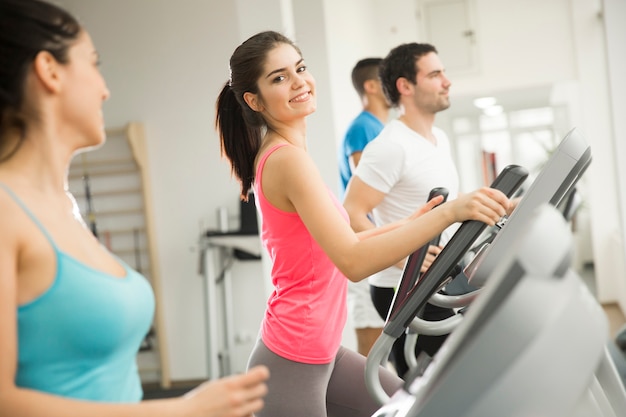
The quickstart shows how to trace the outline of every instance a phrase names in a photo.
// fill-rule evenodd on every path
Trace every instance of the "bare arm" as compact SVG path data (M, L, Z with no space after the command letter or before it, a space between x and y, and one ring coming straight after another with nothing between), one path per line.
M357 176L353 176L348 186L343 204L350 217L350 222L352 229L356 232L359 239L365 239L379 234L384 233L406 224L410 218L404 219L382 226L377 227L372 223L368 214L383 201L386 194L370 186ZM411 217L416 218L430 210L441 202L443 197L438 197L428 202L417 210ZM426 268L430 265L439 251L437 247L430 247L424 262ZM404 259L395 264L396 268L403 269L406 260Z
M370 237L388 231L405 224L404 220L394 222L376 227L371 221L368 215L384 198L386 194L375 189L364 182L357 176L353 176L348 184L344 201L344 205L350 217L350 222L352 229L356 232L360 239ZM350 158L352 172L354 172L360 161L363 152L354 152ZM429 207L419 210L420 214L435 206L436 203ZM403 268L403 261L397 264L399 268Z
M482 221L492 226L504 214L508 205L508 199L501 192L488 188L484 188L461 198L441 205L419 216L413 216L403 225L364 239L359 238L340 214L334 204L316 166L304 150L293 147L283 147L274 152L267 160L263 174L263 188L266 198L273 204L283 210L297 212L314 238L341 272L353 281L359 281L376 272L395 264L428 242L452 223L469 219Z
M350 155L349 161L350 163L351 171L354 172L360 161L362 155L362 151L356 151Z
M353 176L350 181L347 187L343 203L344 207L348 213L350 220L350 225L355 232L360 232L370 230L376 227L370 219L369 215L375 207L377 207L384 198L386 194L368 185L357 176Z
M113 404L92 402L69 399L7 385L4 380L0 392L0 417L37 417L45 415L51 417L82 417L86 416L101 417L170 417L174 416L187 417L248 417L263 407L262 398L268 390L264 384L268 374L267 368L260 367L251 370L247 374L233 376L205 383L184 397L158 400L149 400L133 404Z
M268 392L264 382L267 378L268 372L266 367L258 367L243 375L232 376L203 384L185 396L171 399L149 400L133 404L113 404L82 401L64 398L31 390L23 389L7 384L4 380L0 389L0 417L37 417L45 415L51 417L81 417L85 416L104 417L165 417L169 416L192 417L248 417L263 407L262 397Z
M20 262L27 236L20 236L21 224L15 224L16 215L10 213L11 208L4 204L0 195L0 211L6 215L0 216L0 294L0 417L85 417L231 417L245 417L260 409L264 403L262 399L266 392L265 381L268 377L268 370L264 367L255 368L245 375L234 376L203 384L184 397L172 399L152 400L134 404L111 404L74 400L19 387L14 384L17 371L17 304L20 269Z
M428 202L421 207L408 218L399 220L385 225L377 226L372 223L368 214L382 201L386 194L371 187L361 180L358 176L353 176L348 186L343 204L350 217L350 225L360 239L365 239L394 229L404 225L410 220L417 217L427 212L437 205L441 203L443 197L437 197Z

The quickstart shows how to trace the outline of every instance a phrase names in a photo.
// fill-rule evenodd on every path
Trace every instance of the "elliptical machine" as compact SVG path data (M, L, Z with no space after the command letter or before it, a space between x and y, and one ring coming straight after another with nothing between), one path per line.
M568 193L585 170L591 161L590 149L580 135L573 130L564 139L522 200L509 220L505 223L501 232L494 238L492 243L481 250L476 262L469 266L466 270L471 278L482 275L473 273L482 271L483 280L476 280L482 287L486 282L486 276L490 276L507 257L511 257L521 235L525 233L532 218L534 210L543 203L547 202L556 207ZM381 355L375 352L381 349L384 353L385 338L393 338L393 333L406 328L409 322L414 325L415 320L411 321L411 316L415 313L414 308L407 312L406 306L412 303L403 302L391 308L405 309L404 314L390 312L390 318L381 337L372 350L368 359L368 366L366 370L366 381L372 395L382 403L387 403L387 396L372 380L375 375L368 371ZM426 301L428 297L436 292L437 286L446 280L447 275L467 249L464 245L453 245L454 237L428 271L415 286L425 288L423 282L430 271L436 268L437 263L448 262L446 266L440 267L438 275L430 279L430 286L422 291L422 299L412 302L413 306ZM611 358L605 357L602 362L604 365L598 369L605 369L602 380L610 380L614 374ZM394 397L403 395L402 392L410 396L414 396L409 389L411 382L424 380L419 372L408 379L404 390L400 390ZM610 390L618 406L623 398L623 386L616 382ZM450 331L466 321L457 319L456 323L450 325ZM449 399L450 395L456 399L458 392L448 392L447 402L456 402ZM445 251L460 252L450 256L444 256ZM433 326L440 329L443 323L437 322ZM413 289L409 295L414 298L417 292ZM473 303L470 312L476 308ZM449 346L447 341L442 348ZM539 275L549 273L540 271ZM454 415L445 413L438 415ZM420 416L429 414L414 414ZM562 215L559 220L564 221ZM461 233L463 226L457 233ZM554 258L558 260L558 253ZM399 321L398 316L404 319ZM435 362L430 366L436 366ZM598 392L604 392L603 388ZM485 258L488 262L484 263Z
M513 246L490 275L480 295L475 299L462 322L448 338L423 375L408 379L404 385L374 416L378 417L493 416L613 417L626 415L626 393L606 346L607 321L603 311L585 286L571 268L572 240L571 233L561 214L551 204L538 207Z

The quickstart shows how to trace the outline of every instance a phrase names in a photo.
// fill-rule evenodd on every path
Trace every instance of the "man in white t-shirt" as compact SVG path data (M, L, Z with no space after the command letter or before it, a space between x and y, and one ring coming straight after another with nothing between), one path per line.
M445 74L444 68L435 48L428 44L410 43L401 45L391 50L380 65L380 76L385 94L390 103L399 110L399 117L388 123L377 137L366 146L346 192L344 205L350 216L351 225L355 231L361 231L390 223L409 216L426 203L431 189L444 186L449 191L448 200L456 198L458 193L458 174L451 155L449 140L444 132L434 126L435 114L451 106L448 93L451 83ZM382 317L386 317L404 267L404 263L384 270L368 278L374 304ZM408 369L403 352L404 336L395 341L390 360L402 378ZM418 337L417 354L423 350L430 356L434 355L447 336L422 336ZM423 268L430 264L458 227L454 225L443 232L440 247L431 246ZM440 308L427 304L423 317L432 320L440 320L454 314L452 310Z

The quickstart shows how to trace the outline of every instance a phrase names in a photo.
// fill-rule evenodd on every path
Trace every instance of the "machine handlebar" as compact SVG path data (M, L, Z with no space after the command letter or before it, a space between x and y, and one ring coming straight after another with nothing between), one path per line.
M395 338L399 338L429 299L449 278L450 274L476 239L481 235L487 224L479 221L472 220L463 222L457 231L438 256L430 267L420 278L416 285L412 286L408 293L404 296L390 313L383 332ZM503 192L507 197L511 197L523 183L528 175L528 171L523 167L516 165L507 165L492 183L491 188L497 189Z
M440 234L425 245L418 249L409 256L404 267L397 291L395 292L387 318L391 316L401 304L414 286L418 279L420 274L420 270L428 251L429 245L438 245L440 240ZM443 196L443 200L439 205L447 201L449 190L444 187L436 187L430 191L427 202L438 196Z

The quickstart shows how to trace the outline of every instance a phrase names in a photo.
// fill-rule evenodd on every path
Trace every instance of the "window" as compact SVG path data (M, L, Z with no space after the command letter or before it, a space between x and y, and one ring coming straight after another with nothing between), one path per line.
M536 108L518 109L508 112L503 109L490 115L484 112L470 116L459 116L452 118L451 123L457 155L457 166L460 178L460 190L466 192L491 183L504 167L511 164L520 165L528 169L532 178L538 173L559 141L554 130L555 114L559 110L551 107L538 107Z

